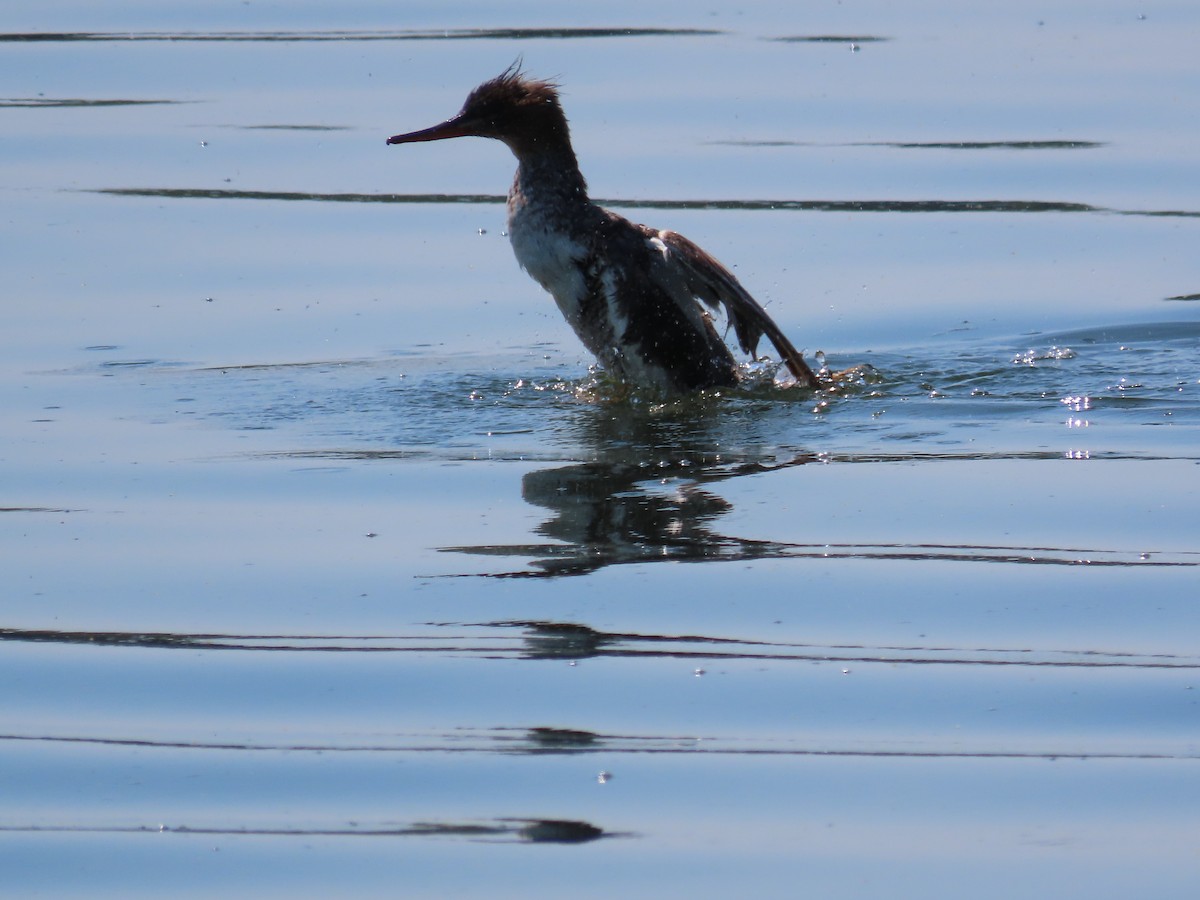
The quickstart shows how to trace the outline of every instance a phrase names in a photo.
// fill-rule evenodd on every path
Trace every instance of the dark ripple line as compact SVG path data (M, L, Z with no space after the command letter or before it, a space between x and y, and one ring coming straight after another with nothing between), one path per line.
M913 142L893 141L828 142L813 142L779 139L747 140L712 141L707 143L723 146L756 147L881 147L899 149L929 149L984 150L992 149L1023 150L1095 149L1106 146L1106 142L1086 140L1053 140L939 141Z
M668 210L813 211L822 212L935 213L1080 213L1162 217L1200 217L1200 212L1183 210L1121 210L1074 202L1023 200L764 200L738 199L692 200L597 198L596 203L614 208ZM156 188L104 188L87 192L119 196L182 199L228 199L419 204L503 204L508 199L503 194L397 194L325 193L220 189Z
M580 745L547 750L533 742L522 748L506 745L494 736L481 737L478 744L466 745L457 738L439 744L413 745L260 744L153 740L149 739L38 735L0 734L0 741L97 745L172 750L309 753L401 753L514 754L545 755L549 752L575 755L590 754L826 757L842 758L981 759L1046 759L1172 760L1191 761L1200 760L1200 754L1156 752L1117 752L1009 750L906 750L799 747L744 747L712 746L712 738L611 737L594 734L596 746ZM640 742L666 743L671 746L648 746ZM0 826L0 831L19 830L14 826Z
M850 560L984 563L1091 568L1196 568L1200 562L1187 559L1104 559L1068 550L1052 551L1060 555L1034 554L1022 548L947 548L931 546L854 546L827 548L823 545L800 545L747 539L715 537L706 541L648 545L641 550L616 548L566 546L557 544L479 545L439 547L438 551L480 556L536 558L538 568L509 571L424 576L431 578L462 578L537 579L589 573L602 566L663 561L710 562L755 561L765 559L794 560Z
M186 649L282 652L352 652L357 653L406 652L479 652L500 653L509 652L509 647L454 646L449 643L452 639L409 638L402 636L377 636L325 635L321 636L154 633L120 632L77 632L0 628L0 641L112 647L132 647L156 649ZM411 642L404 646L383 645L379 642ZM360 646L345 646L349 642Z
M860 35L795 35L770 38L770 41L788 43L847 43L854 44L887 42L892 39L884 36Z
M1068 458L1065 451L1000 451L992 452L970 451L938 451L830 453L822 454L822 460L850 464L864 464L898 462L993 461L1060 461ZM382 450L370 449L341 449L337 448L264 452L253 454L256 458L308 460L381 460L414 458L469 462L475 461L477 456L451 448L441 449L415 446ZM1133 451L1092 451L1088 459L1092 461L1198 461L1200 455L1148 453ZM488 459L502 461L532 461L570 463L576 462L576 457L548 452L539 453L524 451L508 454L496 451ZM213 367L214 372L239 367ZM728 467L715 467L712 471L723 472Z
M180 100L162 99L95 99L73 98L0 98L0 108L53 108L76 107L106 107L156 105L174 105L193 102Z
M514 838L524 842L578 844L606 837L631 836L625 833L607 832L587 822L572 820L501 818L492 821L502 824L486 825L417 822L407 826L379 827L300 828L239 827L144 825L0 825L0 833L165 834L216 836L315 837L380 837L435 836Z
M863 142L851 146L882 146L903 149L958 149L971 150L994 149L1034 150L1055 149L1093 149L1105 146L1105 142L1082 140L1012 140L1008 141L952 141L930 142Z
M587 626L536 622L498 622L486 627L522 628L528 632L517 638L451 636L440 642L400 636L373 636L237 635L117 632L74 632L0 628L0 641L130 648L249 651L308 653L436 653L503 658L519 657L536 659L575 655L703 660L761 660L772 661L881 663L891 665L958 665L1109 669L1200 669L1200 662L1176 655L1089 651L1039 651L1045 654L1070 654L1078 658L1027 658L1034 650L986 648L799 645L693 635L678 636L599 632ZM717 650L716 645L764 648L757 650ZM705 644L706 649L672 649L679 644ZM408 646L396 646L400 641L413 641Z
M46 32L0 33L0 42L318 42L464 40L584 39L593 38L667 36L710 36L725 33L713 29L623 27L607 28L527 28L359 31L168 32Z

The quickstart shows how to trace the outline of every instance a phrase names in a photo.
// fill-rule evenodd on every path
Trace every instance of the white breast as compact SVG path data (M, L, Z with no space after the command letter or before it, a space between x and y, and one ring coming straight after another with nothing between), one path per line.
M586 288L579 262L584 258L586 250L582 244L555 228L545 212L534 204L514 204L509 210L508 229L516 260L539 284L553 296L562 313L571 325L578 331L580 305Z

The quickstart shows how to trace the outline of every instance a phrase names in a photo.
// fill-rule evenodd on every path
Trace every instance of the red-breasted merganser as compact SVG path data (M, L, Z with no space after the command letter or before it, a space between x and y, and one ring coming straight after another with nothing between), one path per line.
M506 143L519 163L507 201L507 228L517 261L551 295L576 334L608 372L624 381L670 394L731 386L737 382L737 367L732 354L716 330L710 312L723 304L742 350L753 357L760 337L767 336L800 386L816 389L822 382L770 317L727 269L690 240L674 232L636 224L591 202L570 141L567 121L560 104L556 84L525 77L516 65L471 91L459 113L437 126L388 138L387 144L431 141L464 136L490 137Z

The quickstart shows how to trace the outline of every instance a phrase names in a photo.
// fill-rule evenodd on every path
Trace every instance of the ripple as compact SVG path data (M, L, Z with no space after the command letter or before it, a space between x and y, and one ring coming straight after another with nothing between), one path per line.
M925 214L966 213L1002 214L1042 214L1046 213L1101 214L1160 217L1200 217L1200 211L1178 210L1123 210L1067 201L978 199L974 200L893 200L769 199L649 199L595 198L597 204L620 209L782 211ZM382 194L239 190L214 188L127 188L93 189L87 192L119 196L182 199L296 201L449 205L453 204L505 204L507 196L496 194Z
M0 641L130 649L303 654L405 654L527 660L632 657L675 659L878 664L890 667L939 665L995 667L1168 669L1200 670L1200 657L1174 654L1150 654L1117 649L1093 650L983 646L798 643L739 639L714 635L607 632L574 622L517 620L476 623L431 623L416 634L379 635L313 634L240 634L0 629ZM594 744L578 732L538 727L527 736L536 747ZM38 738L2 733L0 740L32 740ZM1200 553L1176 554L1190 558L1189 566L1200 564ZM244 744L206 744L214 749L241 748ZM1020 548L1025 552L1045 552L1048 548ZM112 742L131 743L134 739L110 738ZM306 745L287 744L286 749L303 749ZM272 744L260 749L280 749L282 745Z
M44 32L0 33L0 42L25 43L70 42L308 42L495 40L574 39L674 36L703 36L724 34L720 30L683 28L609 27L603 28L478 28L415 30L252 31L102 32Z
M52 98L38 97L36 98L14 98L0 99L0 108L48 108L81 107L112 107L179 104L193 102L167 99L94 99L72 98Z
M769 40L786 43L817 43L822 44L826 43L847 44L879 43L892 40L888 37L869 35L831 35L805 35L785 36L770 38Z

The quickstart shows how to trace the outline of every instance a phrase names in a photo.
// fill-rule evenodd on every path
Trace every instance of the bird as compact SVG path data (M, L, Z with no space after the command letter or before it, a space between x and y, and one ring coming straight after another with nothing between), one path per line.
M669 397L733 387L740 381L735 357L715 326L714 315L723 307L742 351L752 357L763 334L772 342L799 388L819 389L823 382L771 318L728 269L693 242L678 233L635 223L591 201L574 151L556 82L525 76L520 60L470 92L459 112L438 125L388 137L388 146L471 136L490 138L505 143L517 159L517 171L507 198L507 231L518 264L552 296L569 325L604 370L619 381Z

